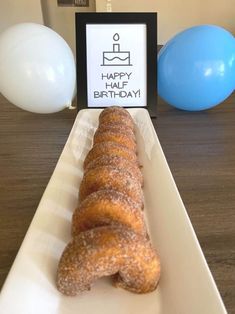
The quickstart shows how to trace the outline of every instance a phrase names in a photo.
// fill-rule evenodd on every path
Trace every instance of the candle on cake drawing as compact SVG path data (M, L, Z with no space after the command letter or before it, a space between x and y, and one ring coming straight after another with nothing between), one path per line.
M111 51L104 51L103 54L103 64L100 66L132 66L131 62L130 61L130 51L121 51L120 44L118 41L120 40L120 35L117 33L116 32L113 36L114 43L113 44L113 50Z

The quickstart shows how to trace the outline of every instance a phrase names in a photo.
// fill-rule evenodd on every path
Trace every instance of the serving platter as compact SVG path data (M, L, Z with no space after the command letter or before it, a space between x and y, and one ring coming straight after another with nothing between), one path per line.
M91 147L93 135L98 123L99 109L86 109L79 112L73 127L51 178L43 195L31 224L3 287L0 296L0 313L9 314L21 313L26 314L70 314L77 313L88 314L93 313L132 314L224 314L226 311L197 239L191 223L174 181L147 110L140 108L138 109L128 109L136 123L136 134L139 160L143 166L145 207L144 212L151 240L160 255L162 270L161 278L157 290L149 294L139 295L113 287L109 278L103 278L97 281L90 291L76 297L67 297L58 292L55 285L55 279L58 262L64 248L71 238L71 220L72 214L77 204L79 187L83 174L83 160Z

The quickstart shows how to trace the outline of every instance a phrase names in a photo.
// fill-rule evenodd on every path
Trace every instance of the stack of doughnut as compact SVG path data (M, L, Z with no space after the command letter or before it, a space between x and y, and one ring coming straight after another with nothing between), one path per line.
M72 240L66 247L59 262L57 274L57 287L59 291L68 296L73 296L90 289L93 283L99 278L105 276L112 276L114 285L136 293L147 293L156 289L160 275L160 262L147 234L143 213L143 178L137 158L137 145L134 130L135 126L132 118L128 111L120 107L109 107L102 111L99 117L99 125L94 135L93 146L84 160L84 173L79 192L79 203L73 214L71 231L72 235Z

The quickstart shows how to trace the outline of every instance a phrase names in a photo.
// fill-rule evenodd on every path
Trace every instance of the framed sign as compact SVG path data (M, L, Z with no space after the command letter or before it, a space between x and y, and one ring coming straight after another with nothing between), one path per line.
M103 108L113 105L117 105L125 107L146 107L152 116L156 116L157 94L157 13L76 13L76 38L77 60L77 91L78 109L87 108Z

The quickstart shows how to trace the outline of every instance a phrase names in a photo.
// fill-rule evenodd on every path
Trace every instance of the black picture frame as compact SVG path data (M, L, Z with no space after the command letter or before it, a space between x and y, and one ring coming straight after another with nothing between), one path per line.
M147 73L146 77L147 79L147 99L145 108L149 111L151 117L156 117L157 103L157 13L140 12L136 13L125 12L123 13L76 13L76 47L77 69L77 106L78 110L95 107L89 107L87 91L87 42L86 25L89 24L112 24L146 24L146 57L147 63L146 67ZM94 108L103 108L105 107L98 106ZM124 107L128 109L128 106Z

